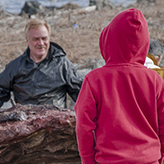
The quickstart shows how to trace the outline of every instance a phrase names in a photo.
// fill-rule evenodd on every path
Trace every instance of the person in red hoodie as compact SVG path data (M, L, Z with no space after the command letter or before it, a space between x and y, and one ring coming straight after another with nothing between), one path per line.
M144 66L145 59L148 52L150 39L146 20L141 11L134 8L132 8L122 12L115 16L111 22L104 28L100 36L99 43L101 53L106 63L105 66L93 70L86 75L75 106L76 118L76 130L79 153L81 157L82 164L153 164L162 163L162 159L164 155L164 83L162 78L154 71L149 69Z

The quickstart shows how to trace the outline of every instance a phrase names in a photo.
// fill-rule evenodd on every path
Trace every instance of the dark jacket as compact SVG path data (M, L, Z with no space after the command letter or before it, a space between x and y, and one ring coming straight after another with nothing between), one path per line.
M52 104L57 106L66 107L66 93L68 93L73 100L76 101L82 83L82 79L78 75L73 65L66 56L66 54L60 46L55 43L51 43L50 46L49 52L46 58L41 62L39 64L30 59L29 54L30 51L28 47L22 56L20 56L8 64L5 69L0 75L0 103L2 106L4 102L10 100L10 91L13 91L14 97L16 103L25 104L37 104L35 105L44 104Z

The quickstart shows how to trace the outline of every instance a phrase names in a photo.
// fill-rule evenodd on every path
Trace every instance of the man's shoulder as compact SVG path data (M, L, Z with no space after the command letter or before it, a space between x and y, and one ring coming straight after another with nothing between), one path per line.
M10 61L8 64L12 63L16 63L19 62L24 58L23 55L21 55L16 58Z
M65 56L66 54L64 50L61 46L56 43L52 42L50 42L50 46L51 56L52 54L54 58L55 57Z
M25 58L24 59L24 54L21 55L16 58L12 60L6 65L6 69L11 69L11 71L14 67L14 71L17 67L18 69L22 63L22 62Z

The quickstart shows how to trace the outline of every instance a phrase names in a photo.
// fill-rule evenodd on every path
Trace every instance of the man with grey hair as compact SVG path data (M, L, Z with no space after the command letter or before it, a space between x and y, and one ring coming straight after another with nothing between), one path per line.
M163 65L161 68L162 63L161 63L163 56L163 46L161 42L159 40L155 39L150 39L149 50L144 64L146 67L151 69L155 71L164 79L164 73L163 69L164 71Z
M4 102L8 101L10 98L10 92L13 92L15 102L22 104L36 104L34 105L48 104L57 106L66 107L66 98L67 92L73 100L76 101L80 88L81 88L82 80L77 73L73 65L66 56L66 54L62 48L56 43L50 42L51 28L49 24L45 20L37 19L31 19L27 24L25 28L25 35L28 47L22 55L12 61L7 65L5 69L0 75L0 106L2 106Z
M162 59L163 55L163 46L161 42L159 40L155 39L150 39L149 51L147 57L150 59L146 59L145 65L147 66L148 64L148 60L152 59L151 60L153 61L154 65L158 66L160 63Z

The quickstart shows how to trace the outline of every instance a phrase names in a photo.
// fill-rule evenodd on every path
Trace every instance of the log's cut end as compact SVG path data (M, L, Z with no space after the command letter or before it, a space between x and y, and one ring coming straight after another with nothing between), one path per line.
M76 139L75 127L76 123L75 112L71 110L67 109L59 108L54 106L42 105L22 105L18 104L10 109L1 110L0 113L0 164L65 164L80 164L80 159Z

